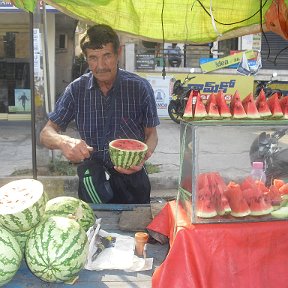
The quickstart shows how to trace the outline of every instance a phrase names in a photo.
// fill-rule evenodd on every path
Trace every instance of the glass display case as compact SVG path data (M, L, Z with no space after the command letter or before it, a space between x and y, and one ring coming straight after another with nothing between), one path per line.
M286 205L288 194L288 161L288 135L286 136L288 129L288 120L244 120L238 121L226 120L214 121L207 120L203 121L181 122L181 151L178 202L185 210L192 223L211 223L265 221L288 219L288 209ZM256 179L251 176L252 162L263 162L266 181L262 179Z

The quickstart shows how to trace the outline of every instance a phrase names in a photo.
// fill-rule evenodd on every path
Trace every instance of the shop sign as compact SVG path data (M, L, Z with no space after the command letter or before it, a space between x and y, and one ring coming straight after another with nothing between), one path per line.
M6 1L0 0L0 12L22 12L24 11L12 5L10 1ZM45 7L46 11L51 12L57 12L57 10L53 7L49 5L46 5ZM41 5L43 1L40 1Z
M249 50L245 52L240 52L232 55L217 59L213 61L208 62L201 64L200 63L201 70L202 68L203 73L205 73L213 71L224 68L229 66L240 62L242 58L243 53L245 53L247 59L251 59L256 57L255 53L253 50Z
M152 54L137 54L136 57L136 69L139 70L144 69L154 70L155 68L155 56Z

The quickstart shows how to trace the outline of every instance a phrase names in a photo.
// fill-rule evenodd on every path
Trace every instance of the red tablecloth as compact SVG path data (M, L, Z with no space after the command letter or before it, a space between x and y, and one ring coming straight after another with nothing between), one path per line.
M165 235L169 237L171 247L166 259L155 272L152 279L152 288L159 288L256 288L288 287L288 222L284 221L228 224L199 224L191 225L180 206L177 213L177 226L174 226L176 218L175 202L173 201L167 204L148 226L147 228ZM175 227L177 231L174 235Z

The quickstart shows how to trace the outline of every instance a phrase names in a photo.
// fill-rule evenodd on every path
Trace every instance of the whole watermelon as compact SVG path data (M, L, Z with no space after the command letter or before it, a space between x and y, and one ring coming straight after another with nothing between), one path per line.
M66 196L60 196L49 200L46 205L44 217L46 218L52 216L62 216L70 218L76 220L82 227L86 232L94 223L96 218L93 209L85 202L77 198Z
M65 217L53 216L46 219L36 226L31 232L26 243L25 253L27 265L34 275L47 282L73 282L78 278L78 274L85 264L88 252L88 239L86 233L82 227L75 221Z
M140 141L133 139L118 139L111 141L109 144L109 151L110 157L112 162L115 166L120 167L127 169L131 168L130 167L139 165L144 159L145 156L148 149L148 146L144 143Z
M27 231L31 229L40 222L45 210L46 201L46 197L43 190L43 184L37 180L31 179L23 179L12 181L5 185L0 188L0 223L7 228L12 231L16 232L20 232Z
M20 246L14 236L5 228L0 226L0 286L2 286L10 281L14 276L18 270L20 266L23 257Z

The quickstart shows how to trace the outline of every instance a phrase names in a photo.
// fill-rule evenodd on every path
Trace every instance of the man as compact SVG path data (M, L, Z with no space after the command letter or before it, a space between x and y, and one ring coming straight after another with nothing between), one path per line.
M179 67L181 63L181 50L179 46L177 46L177 43L172 43L172 46L168 46L168 61L171 67Z
M151 156L157 145L158 139L156 127L159 123L153 89L147 80L118 68L118 63L121 53L121 49L118 36L112 28L106 25L98 24L88 29L86 34L81 41L81 48L86 58L90 72L83 75L68 85L62 97L57 101L54 112L50 113L48 122L41 132L40 138L43 145L50 149L60 149L65 157L70 161L76 163L88 159L102 160L110 174L110 182L114 195L111 203L150 203L150 182L142 163L129 169L113 166L109 157L108 148L109 141L119 138L131 138L146 142L148 149L145 160ZM58 133L65 130L67 126L74 119L81 138L76 139Z

